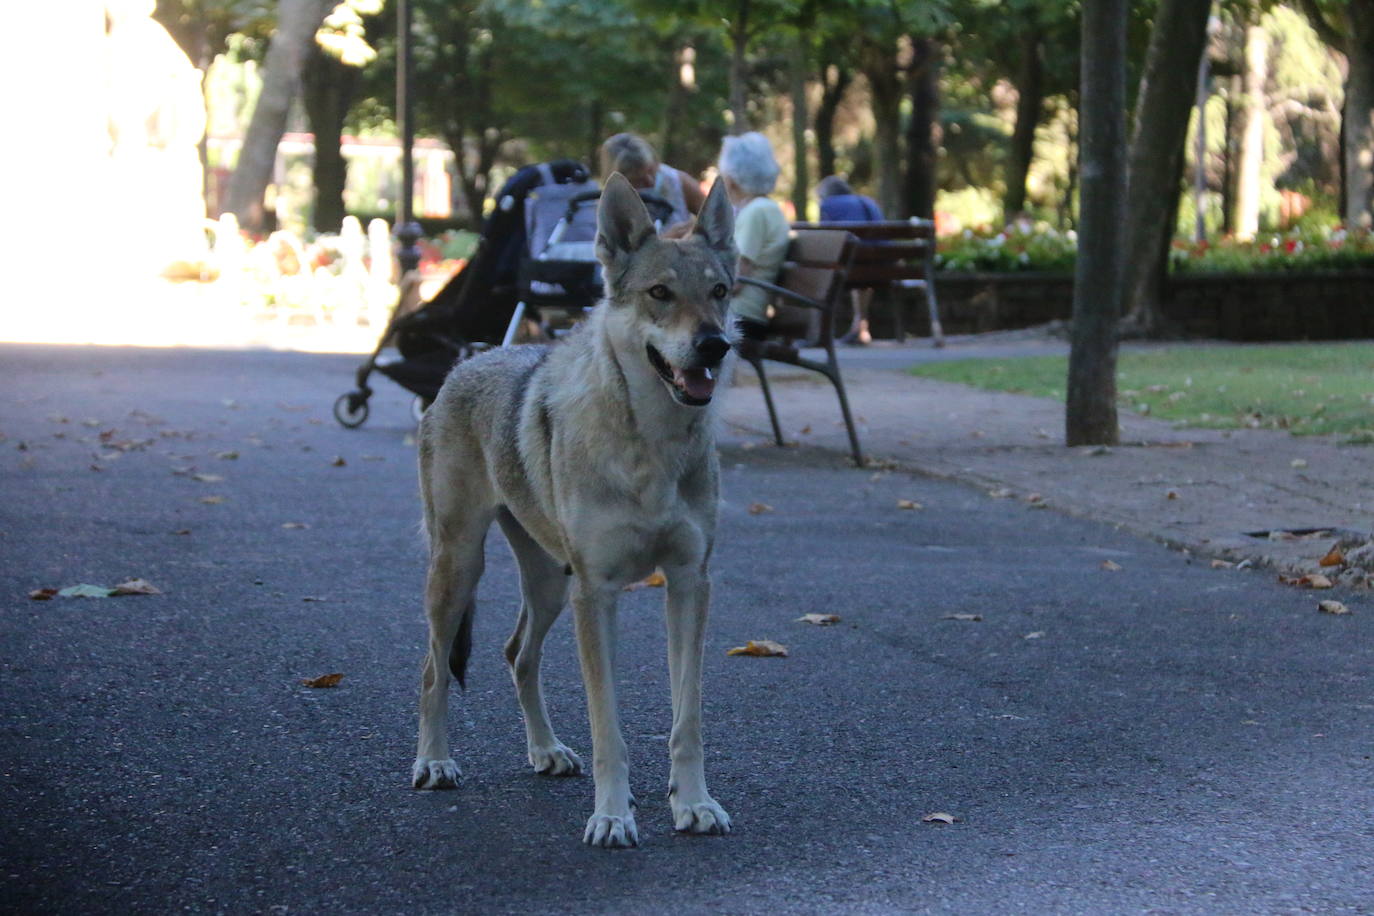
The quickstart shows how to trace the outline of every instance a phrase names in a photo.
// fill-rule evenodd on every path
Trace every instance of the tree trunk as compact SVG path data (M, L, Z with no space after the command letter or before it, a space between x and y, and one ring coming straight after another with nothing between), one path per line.
M1038 29L1028 27L1021 37L1021 58L1017 82L1018 96L1015 125L1010 147L1010 158L1007 173L1003 220L1007 224L1026 208L1026 182L1033 156L1035 134L1041 119L1044 98L1043 77L1042 40Z
M907 130L906 165L903 205L895 214L890 210L884 212L903 218L910 216L933 220L937 179L939 132L939 72L941 48L932 38L912 37L913 59L908 81L912 108Z
M819 174L821 178L836 174L836 154L833 141L835 114L852 79L852 75L845 67L826 65L822 67L823 84L823 93L815 118L815 129ZM834 74L832 80L831 73L832 69Z
M291 103L299 89L301 74L318 30L330 5L329 0L279 0L278 29L272 38L263 68L263 84L229 186L223 210L235 213L241 226L251 230L261 230L268 224L263 202L265 191L272 178L278 144L284 131Z
M896 64L895 49L888 44L866 43L863 55L863 71L869 83L872 111L875 122L875 154L878 176L877 201L885 214L896 215L902 208L900 129L900 108L902 97L902 88Z
M1119 438L1116 402L1116 325L1122 292L1120 281L1124 257L1121 243L1126 179L1125 118L1125 70L1128 0L1084 0L1082 15L1080 133L1082 197L1074 292L1072 338L1067 387L1066 445L1115 444Z
M1343 116L1344 134L1343 160L1346 178L1344 219L1347 226L1370 228L1374 220L1374 0L1349 0L1348 13L1351 37L1347 54L1348 68Z
M1236 206L1236 237L1242 240L1252 239L1258 231L1264 148L1264 130L1267 117L1265 87L1267 71L1268 37L1262 26L1253 22L1246 28L1244 79L1244 126L1241 136Z
M1165 324L1157 297L1150 292L1162 288L1163 278L1149 274L1160 269L1175 228L1170 216L1175 210L1188 124L1194 98L1198 63L1204 51L1210 0L1161 0L1155 19L1137 99L1134 129L1129 155L1125 268L1122 274L1125 296L1126 324L1133 332L1152 336L1160 334ZM1080 227L1080 238L1086 237L1085 227ZM1081 176L1086 188L1088 175Z
M682 77L684 67L690 59L694 59L695 52L691 45L687 44L677 49L671 65L671 77L668 88L667 101L663 108L663 115L658 153L661 161L671 164L681 160L678 154L680 124L691 87L685 84Z
M1233 235L1235 231L1235 211L1236 169L1235 165L1239 143L1237 135L1239 120L1239 113L1237 103L1240 93L1240 77L1231 74L1228 78L1226 105L1224 158L1222 176L1222 197L1221 204L1222 224L1221 231L1223 235Z
M806 220L810 186L807 134L809 115L806 86L808 75L803 36L798 35L789 51L789 73L792 114L791 127L793 146L794 178L791 197L794 207L795 219Z
M738 0L736 21L731 23L732 52L729 74L730 107L732 114L731 135L740 135L750 130L747 108L748 91L747 87L748 65L747 61L748 27L750 8L750 0Z
M338 233L345 215L344 192L347 176L347 164L341 149L344 123L351 105L359 71L315 47L303 74L302 97L314 140L315 153L313 176L315 193L312 222L315 231L323 233Z

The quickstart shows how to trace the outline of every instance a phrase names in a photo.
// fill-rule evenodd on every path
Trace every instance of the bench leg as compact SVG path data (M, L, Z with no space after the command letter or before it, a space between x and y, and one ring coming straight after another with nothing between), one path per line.
M761 358L748 358L748 362L752 365L759 380L775 438L776 445L782 447L784 442L771 393Z
M861 468L865 466L865 460L862 452L845 390L834 351L831 348L828 352L829 360L829 370L823 373L829 378L836 390L851 446L852 454L856 466Z
M925 297L927 302L931 328L932 344L933 348L942 348L945 344L942 326L940 321L937 301L932 287L933 279L927 281L925 288Z

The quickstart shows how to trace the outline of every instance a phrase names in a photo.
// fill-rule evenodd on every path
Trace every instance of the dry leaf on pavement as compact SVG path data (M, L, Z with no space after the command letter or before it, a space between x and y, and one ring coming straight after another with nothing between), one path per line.
M907 499L899 499L897 502L897 508L903 510L920 510L924 508L924 506L918 502Z
M1210 563L1210 568L1215 569L1227 569L1236 567L1234 562L1221 559L1213 559Z
M63 597L105 598L115 594L115 590L107 587L87 584L80 584L64 588L57 592L58 596Z
M838 623L841 619L838 615L832 614L828 614L809 613L795 619L795 622L803 622L820 626L829 626Z
M204 483L216 483L224 481L224 477L220 475L203 473L198 473L190 475L193 480Z
M284 529L307 529L310 527L307 523L295 522L287 522L280 525Z
M145 579L135 577L116 584L113 590L113 596L144 595L156 595L163 594L161 590Z
M950 814L942 812L936 812L925 815L921 818L922 823L952 825L959 819Z
M762 502L752 502L748 508L749 514L756 515L774 511L774 507Z
M1014 494L1010 489L1004 488L1000 488L988 491L988 496L994 498L1011 498Z
M1333 545L1325 556L1323 556L1319 562L1320 567L1326 567L1339 566L1345 564L1345 557L1338 545Z
M344 676L343 673L329 673L318 677L305 679L301 681L302 685L312 688L330 688L337 687Z
M666 578L661 571L656 570L642 580L631 584L624 587L623 591L636 591L645 588L660 588L666 586Z
M1313 573L1298 577L1279 576L1279 581L1283 584L1315 589L1328 589L1333 587L1332 581L1327 577L1319 573Z
M214 495L208 496L200 497L199 502L209 505L217 505L225 502L225 497L221 496Z
M346 466L347 462L342 456L335 456L331 462L331 466L337 467L341 467Z
M957 613L946 615L941 619L974 622L978 622L983 620L982 615L969 613Z
M50 600L58 596L59 592L54 588L41 588L29 592L28 597L34 600Z
M771 640L751 640L744 646L727 649L727 655L734 656L740 655L760 657L787 657L789 653L786 647L781 644Z
M1100 568L1107 571L1120 571L1123 567L1111 560L1104 560L1101 565Z
M1321 612L1334 615L1347 615L1351 614L1349 608L1339 601L1331 600L1323 600L1319 602L1318 608Z

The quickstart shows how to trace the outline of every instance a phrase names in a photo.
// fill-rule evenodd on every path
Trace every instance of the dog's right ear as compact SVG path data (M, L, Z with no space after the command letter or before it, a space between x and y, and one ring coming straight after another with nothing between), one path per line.
M705 239L709 247L724 256L732 266L736 256L734 244L734 213L725 186L724 180L718 177L713 184L697 217L694 232Z
M608 268L619 258L636 251L657 234L642 199L622 173L615 172L607 180L599 201L596 253L599 260Z

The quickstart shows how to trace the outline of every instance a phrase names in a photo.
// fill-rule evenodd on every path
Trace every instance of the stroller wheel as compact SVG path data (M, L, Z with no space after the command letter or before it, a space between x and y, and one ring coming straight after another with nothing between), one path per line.
M416 395L412 402L412 416L415 422L419 423L432 401L420 395Z
M333 413L336 420L343 426L350 429L359 427L368 419L369 409L366 395L360 392L354 391L340 396L333 405Z

